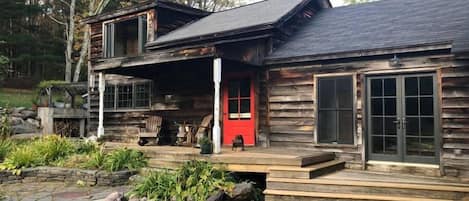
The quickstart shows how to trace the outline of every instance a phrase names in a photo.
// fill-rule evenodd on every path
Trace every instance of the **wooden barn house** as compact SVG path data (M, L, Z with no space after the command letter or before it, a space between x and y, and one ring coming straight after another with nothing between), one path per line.
M333 8L328 0L267 0L219 12L208 12L173 3L167 0L155 0L127 8L91 17L84 20L90 26L91 38L89 70L89 98L90 108L89 131L110 141L136 144L139 128L145 127L145 119L151 116L159 116L163 118L162 132L168 139L160 143L172 143L177 135L177 124L199 124L206 115L212 114L214 118L211 134L215 153L227 153L222 147L230 147L235 136L242 135L246 146L287 152L301 155L322 153L328 157L332 152L336 160L344 161L347 169L414 174L469 181L469 3L465 0L385 0L369 3ZM347 190L332 191L328 188L319 188L324 179L304 181L289 173L287 179L268 178L266 194L270 200L280 200L279 196L321 197L341 199L340 194L349 191L363 195L353 188L360 185L350 182ZM431 196L436 199L448 198L445 188L467 195L469 186L431 187L413 186L408 183L404 184L418 196ZM396 188L395 181L390 179L381 188ZM313 183L315 190L302 189L302 194L294 190ZM359 199L392 200L385 197L353 197ZM274 169L271 176L287 170L293 171L298 169ZM163 148L155 145L142 147L146 150ZM395 196L403 196L402 191L394 190ZM359 174L349 172L349 176L359 178ZM303 158L300 169L308 166ZM334 186L332 177L327 185ZM314 175L309 172L308 180ZM359 184L366 186L366 180Z

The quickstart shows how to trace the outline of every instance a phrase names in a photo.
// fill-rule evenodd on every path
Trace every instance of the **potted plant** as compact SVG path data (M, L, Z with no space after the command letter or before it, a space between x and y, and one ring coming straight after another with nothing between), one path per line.
M213 144L208 137L204 136L205 137L200 138L199 142L201 151L200 150L200 154L212 154L213 152Z

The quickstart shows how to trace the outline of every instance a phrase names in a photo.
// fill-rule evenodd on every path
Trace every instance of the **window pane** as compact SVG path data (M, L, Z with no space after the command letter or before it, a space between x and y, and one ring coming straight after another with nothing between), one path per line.
M236 113L240 112L238 110L238 100L230 100L228 105L228 109L229 113Z
M381 98L372 98L371 103L371 114L374 115L383 115L383 99Z
M375 135L383 135L383 118L381 117L373 117L372 120L372 134Z
M433 93L433 78L431 77L421 77L420 80L420 95L432 95Z
M378 136L373 136L372 139L372 143L371 141L372 147L372 152L375 153L384 153L384 137Z
M384 82L384 95L387 96L395 96L396 94L396 79L392 78L390 79L385 79Z
M141 22L141 26L140 24L141 28L141 36L140 36L141 38L140 47L142 51L142 53L145 49L145 45L147 41L147 18L144 14L144 16L140 16Z
M250 113L250 99L242 99L240 102L240 113Z
M250 85L251 85L250 79L244 79L246 80L241 80L240 83L240 97L250 97L250 93L251 89Z
M239 81L230 81L228 85L229 85L228 88L228 97L231 98L237 98L238 96L238 92L240 84Z
M383 92L382 80L380 79L375 79L371 80L371 96L374 97L378 97L383 95L382 90Z
M418 95L418 78L416 77L409 77L405 78L405 95L408 96L413 96Z
M420 114L423 115L433 115L433 98L431 97L423 97L421 98L420 99Z
M346 78L343 78L337 79L336 86L336 92L339 106L337 107L342 108L352 108L353 106L353 90L352 85L353 85L351 76Z
M385 135L397 135L396 122L395 124L396 118L394 117L390 117L392 118L387 117L389 118L385 118Z
M421 140L420 147L421 155L424 156L435 156L435 142L433 138L422 138Z
M118 107L121 108L131 108L132 106L132 100L133 96L132 91L132 85L121 85L123 86L118 86Z
M136 84L135 87L135 93L136 99L135 101L136 107L148 107L149 105L149 99L150 85L147 83L143 84Z
M336 103L335 90L335 80L331 79L319 79L318 84L319 82L319 91L318 95L319 101L319 107L322 108L336 108Z
M405 106L406 108L406 115L419 115L418 109L419 110L418 102L418 98L406 98Z
M322 143L328 143L335 142L337 141L336 137L337 129L337 123L336 112L334 111L319 111L318 118L318 132L319 142Z
M383 114L388 115L392 115L390 116L396 115L396 98L386 98L384 99L385 103L384 102L385 113Z
M339 111L339 124L338 143L341 144L353 144L354 142L353 135L354 131L353 126L354 122L353 121L353 112L351 111Z
M406 140L406 151L407 155L420 155L420 143L419 138L415 137L407 137Z
M107 87L106 85L104 96L104 108L109 109L114 108L115 98L115 87L112 85L108 85Z
M424 136L434 136L434 118L422 118L420 119L421 123L421 135Z
M407 118L406 121L407 121L406 128L406 135L411 136L419 136L420 125L419 124L419 118Z
M397 154L397 137L385 137L384 148L385 155L386 154Z

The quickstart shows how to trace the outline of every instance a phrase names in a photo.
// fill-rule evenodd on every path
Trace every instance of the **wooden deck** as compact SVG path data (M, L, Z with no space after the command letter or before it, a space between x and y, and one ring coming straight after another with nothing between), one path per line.
M301 153L280 149L270 149L254 147L247 147L245 151L232 151L231 148L223 148L221 154L205 155L199 155L200 149L190 147L170 146L139 146L135 144L117 143L106 142L105 147L107 150L125 147L140 150L149 158L149 165L151 168L170 169L174 169L178 167L187 160L206 160L216 164L223 165L228 171L243 172L268 173L271 168L277 171L285 170L295 168L299 171L315 170L315 167L310 166L329 161L334 161L335 157L334 153L321 153L317 152Z

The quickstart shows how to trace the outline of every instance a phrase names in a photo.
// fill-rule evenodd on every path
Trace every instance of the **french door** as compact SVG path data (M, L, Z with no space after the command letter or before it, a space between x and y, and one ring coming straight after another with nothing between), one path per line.
M439 158L438 118L436 94L435 77L433 74L423 74L421 75L403 75L372 77L367 78L367 98L368 146L369 160L375 160L421 163L437 163Z

